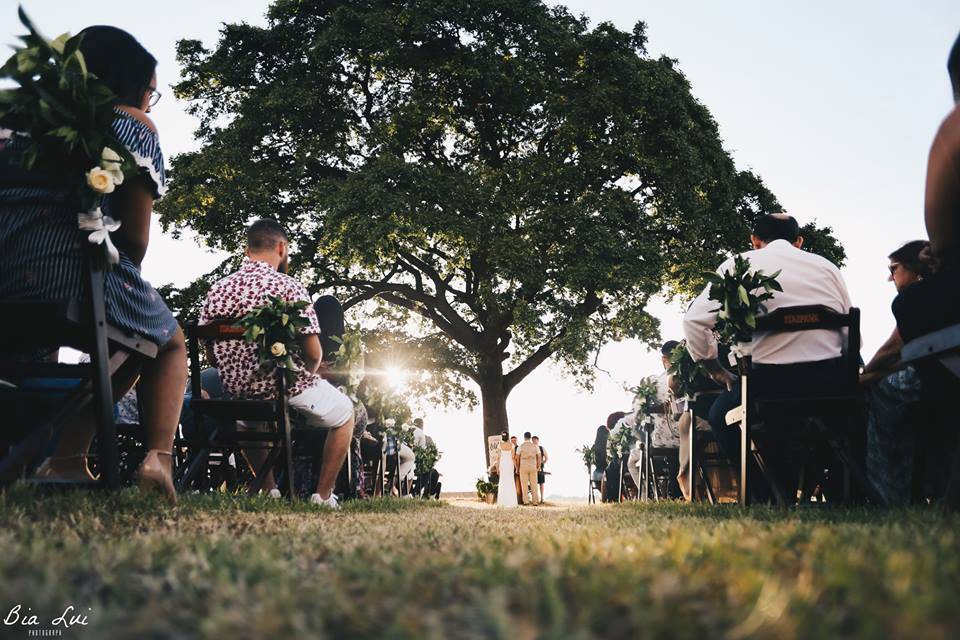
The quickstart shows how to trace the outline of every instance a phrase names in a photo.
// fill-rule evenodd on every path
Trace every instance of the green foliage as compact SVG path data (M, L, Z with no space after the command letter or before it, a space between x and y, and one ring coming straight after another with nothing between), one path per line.
M705 373L700 365L693 360L688 351L684 339L674 348L669 357L669 366L668 373L675 380L678 398L690 397L695 390L697 382Z
M629 421L622 421L610 434L608 440L608 452L611 456L626 459L637 441L637 435L634 429L634 425Z
M200 149L174 157L172 189L159 208L165 229L193 228L210 244L233 252L240 248L243 226L251 217L272 216L286 225L297 252L291 267L314 292L326 286L346 293L350 303L378 299L404 312L400 325L431 348L417 365L455 378L446 398L456 400L471 379L485 389L511 390L550 357L586 385L592 378L591 356L604 342L634 337L654 344L659 324L646 310L648 299L662 291L687 295L701 286L700 270L744 244L753 216L782 209L756 175L738 171L722 145L715 122L672 59L648 55L644 23L625 33L608 23L592 26L563 7L532 0L515 0L329 3L319 0L278 0L269 8L266 27L228 23L213 50L189 39L177 44L183 79L175 91L199 119Z
M424 476L435 468L442 455L436 446L432 441L428 441L421 445L414 445L412 448L415 455L415 468L417 476Z
M127 177L137 175L139 170L134 159L112 133L114 94L88 70L80 46L82 36L70 37L67 32L50 42L39 33L21 7L17 13L28 34L20 37L23 46L13 46L14 52L0 68L0 78L11 82L15 86L0 91L0 128L6 128L23 135L15 150L5 149L0 164L53 176L71 189L79 212L95 212L104 193L109 193ZM94 168L105 171L106 183L96 190L88 181L87 174Z
M300 369L293 357L299 348L298 338L303 328L309 326L309 321L303 313L308 303L304 301L289 302L278 296L268 296L266 303L252 310L237 322L238 326L243 327L245 341L256 345L260 367L282 367L288 384L293 384Z
M750 271L750 262L739 255L735 257L733 273L726 269L722 275L711 272L703 274L710 284L709 299L721 302L714 330L720 342L727 344L751 342L753 331L756 327L756 317L766 310L763 303L774 296L774 291L783 292L782 288L776 279L781 274L779 270L768 277L761 271ZM754 293L761 289L762 293Z
M483 478L478 478L475 486L478 498L483 500L486 495L491 494L495 494L497 491L497 486L493 483Z
M396 439L398 445L405 444L413 449L414 443L414 437L413 428L404 422L391 418L387 418L384 422L385 430L385 434L389 437Z
M333 335L333 340L340 345L334 356L333 370L351 397L355 396L358 388L364 377L364 360L363 343L359 330L347 329L341 338Z
M658 384L656 376L649 376L642 379L639 384L630 390L634 395L634 401L633 403L636 413L642 416L649 414L651 410L661 404L658 398Z
M592 443L588 443L575 451L580 454L584 465L589 469L595 464L595 452Z

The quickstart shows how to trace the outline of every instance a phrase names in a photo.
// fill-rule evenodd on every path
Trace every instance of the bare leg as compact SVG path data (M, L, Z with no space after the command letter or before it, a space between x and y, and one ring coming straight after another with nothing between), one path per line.
M336 479L345 460L353 434L354 421L352 416L348 421L337 427L328 434L324 445L320 472L315 492L324 500L328 499L332 493L335 485Z
M162 490L170 501L177 500L172 480L172 458L171 453L182 406L187 376L185 339L182 330L178 330L162 349L155 360L145 363L138 390L148 453L140 471L141 485L152 485Z

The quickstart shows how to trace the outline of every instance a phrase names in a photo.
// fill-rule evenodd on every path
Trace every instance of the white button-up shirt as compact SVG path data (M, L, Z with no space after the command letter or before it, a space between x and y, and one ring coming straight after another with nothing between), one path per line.
M775 240L763 248L742 254L750 263L752 271L759 270L768 275L781 271L777 279L784 290L764 303L767 311L771 312L778 308L808 305L823 305L840 313L847 313L851 305L847 288L838 268L825 258L797 248L785 240ZM813 330L808 331L771 333L754 332L752 346L753 362L761 364L788 364L826 360L840 357L844 338L838 330ZM710 285L690 305L682 322L688 350L695 361L717 358L717 343L712 331L721 302L708 299ZM717 269L718 274L734 270L734 258L730 258Z

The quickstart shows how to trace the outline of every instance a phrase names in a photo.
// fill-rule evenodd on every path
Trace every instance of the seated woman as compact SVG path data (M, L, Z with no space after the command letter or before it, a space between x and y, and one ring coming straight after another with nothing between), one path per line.
M137 161L141 171L138 178L125 180L102 204L103 213L123 223L112 236L120 252L120 260L105 276L105 302L108 321L118 328L147 337L161 347L157 358L144 363L140 372L123 369L113 379L114 397L120 398L140 377L139 392L148 451L139 472L142 487L160 489L172 503L176 499L171 473L171 452L186 379L184 336L173 316L152 286L141 278L140 266L147 249L153 202L165 191L164 163L155 126L146 114L158 98L155 58L130 34L114 27L96 26L83 29L81 47L88 69L115 93L113 133ZM77 224L77 208L69 189L5 184L0 189L0 297L7 299L48 299L83 298L80 244L85 239ZM96 431L92 411L82 411L65 426L55 452L38 470L38 476L50 479L93 480L87 465L87 452ZM15 133L7 148L15 149L23 138Z
M909 408L920 400L920 382L914 367L901 365L899 353L904 343L896 327L892 334L863 369L860 380L867 388L869 407L867 437L867 474L873 485L890 504L905 503L910 499L914 435L911 431ZM906 244L889 255L889 279L900 293L929 275L929 269L920 255L929 250L929 242L917 240Z

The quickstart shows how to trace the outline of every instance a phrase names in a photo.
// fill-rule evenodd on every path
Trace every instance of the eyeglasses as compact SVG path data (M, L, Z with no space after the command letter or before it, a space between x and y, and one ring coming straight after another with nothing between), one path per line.
M899 263L891 263L888 267L889 273L893 276L902 265Z
M163 94L157 91L155 87L148 87L150 92L148 102L148 106L152 107L156 106Z

